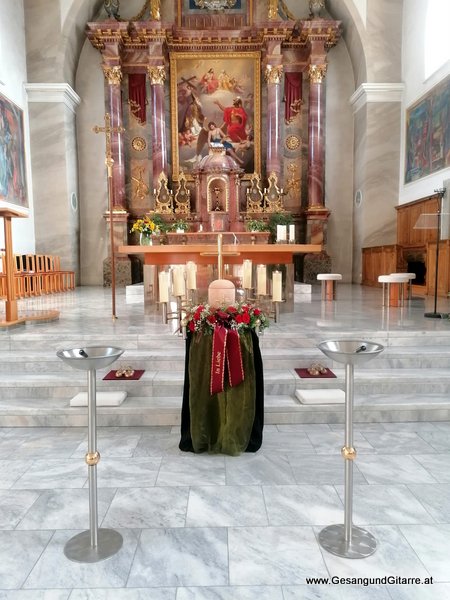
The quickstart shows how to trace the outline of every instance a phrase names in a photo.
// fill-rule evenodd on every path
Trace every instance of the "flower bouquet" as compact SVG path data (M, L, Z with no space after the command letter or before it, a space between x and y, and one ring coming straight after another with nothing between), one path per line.
M208 335L212 335L216 327L222 326L229 330L234 330L240 333L247 331L254 330L258 332L269 326L269 319L260 309L248 303L237 304L216 308L211 307L207 304L202 304L195 306L186 308L186 315L183 321L183 325L192 333L200 333Z
M159 228L157 224L147 216L143 216L145 217L138 219L134 222L132 227L130 231L132 234L136 232L140 234L140 245L147 245L151 244L151 236L154 234L159 233Z

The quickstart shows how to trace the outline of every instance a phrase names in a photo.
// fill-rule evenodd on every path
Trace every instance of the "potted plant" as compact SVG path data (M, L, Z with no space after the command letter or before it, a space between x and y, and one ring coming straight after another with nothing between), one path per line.
M262 232L269 231L269 228L268 223L261 219L250 219L246 221L246 227L248 231L255 232Z
M177 233L184 233L188 231L190 226L188 222L183 219L179 219L173 223L171 229Z

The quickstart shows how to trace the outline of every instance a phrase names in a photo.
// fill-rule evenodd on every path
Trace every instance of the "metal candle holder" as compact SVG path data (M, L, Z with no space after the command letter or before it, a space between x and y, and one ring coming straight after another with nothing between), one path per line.
M345 376L345 444L340 453L345 461L344 524L330 525L321 530L319 534L319 543L326 550L335 555L347 558L363 558L369 556L375 552L377 543L373 535L364 529L354 526L352 522L353 500L353 462L356 457L356 451L353 445L353 405L354 365L363 364L380 353L384 349L382 345L361 340L324 341L317 346L327 356L337 362L344 363L346 367Z
M96 369L105 367L111 364L123 354L124 350L120 348L98 346L60 350L56 355L73 368L87 371L88 381L88 451L85 456L85 460L88 466L89 494L89 511L90 529L77 534L68 541L64 548L64 553L67 558L73 561L83 563L95 563L110 557L119 551L123 543L123 539L120 533L112 529L98 528L97 473L97 465L100 460L100 455L97 449L96 420Z

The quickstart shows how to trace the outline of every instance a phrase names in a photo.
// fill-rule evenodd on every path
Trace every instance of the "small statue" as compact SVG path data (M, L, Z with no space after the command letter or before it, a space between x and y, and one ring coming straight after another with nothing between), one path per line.
M310 0L309 5L310 13L310 17L315 18L321 17L320 16L320 14L321 10L325 9L325 0Z
M213 189L215 196L215 206L214 210L217 211L222 211L222 209L219 198L219 193L220 195L221 189L218 187L213 188Z
M119 20L120 18L119 9L120 11L120 0L104 0L104 7L109 17Z

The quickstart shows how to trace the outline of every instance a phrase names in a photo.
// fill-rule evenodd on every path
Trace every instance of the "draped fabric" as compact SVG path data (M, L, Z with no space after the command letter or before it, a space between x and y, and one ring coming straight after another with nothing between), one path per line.
M144 74L135 73L135 74L128 74L129 96L129 100L131 112L138 120L142 124L146 124L146 75Z
M297 101L302 99L302 72L286 72L285 75L285 121L288 122L294 117L296 113L292 109L292 104Z
M242 358L245 375L244 381L236 387L230 387L227 378L223 392L211 395L209 375L211 362L212 336L189 333L186 342L185 376L181 420L181 437L179 448L184 451L218 453L236 456L245 451L254 452L260 448L262 441L262 434L264 419L264 392L262 359L257 335L252 331L240 335Z

